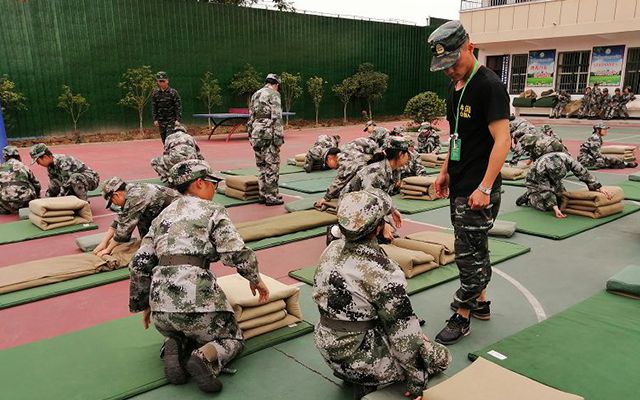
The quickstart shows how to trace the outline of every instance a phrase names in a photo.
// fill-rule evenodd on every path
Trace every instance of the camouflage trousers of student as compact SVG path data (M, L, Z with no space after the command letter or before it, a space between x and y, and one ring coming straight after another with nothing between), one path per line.
M239 354L243 347L242 334L233 314L229 312L188 313L158 312L153 311L151 318L155 327L163 336L176 339L183 347L188 355L192 351L208 343L214 346L217 352L217 363L211 363L216 377L224 367Z
M454 299L462 308L471 309L477 308L477 299L490 281L492 272L488 244L488 232L492 227L499 210L501 198L500 189L491 192L489 205L486 209L473 210L467 205L468 197L457 197L450 201L451 220L454 228L456 261L460 274L460 288L455 292Z
M626 164L624 161L614 157L605 155L600 155L595 157L587 156L580 154L577 160L586 168L590 170L605 169L621 169L626 168Z
M280 146L279 147L272 143L258 150L254 150L256 163L258 170L259 196L267 202L275 202L279 200L279 192L278 188L280 161Z
M29 187L20 185L10 185L0 189L0 214L16 214L20 208L28 207L29 202L34 199L38 198L38 194L35 193L34 190Z
M563 110L567 104L567 103L562 102L558 102L554 107L551 112L550 117L555 118L561 118Z
M83 200L87 200L88 196L87 192L97 189L99 182L99 175L92 173L73 173L64 184L57 180L50 180L49 187L46 193L46 197L68 196L73 195Z
M166 137L174 132L175 126L175 120L159 120L159 130L162 142L164 144Z

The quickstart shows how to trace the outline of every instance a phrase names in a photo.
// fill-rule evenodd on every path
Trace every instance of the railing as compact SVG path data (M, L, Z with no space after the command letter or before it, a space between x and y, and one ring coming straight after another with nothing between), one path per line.
M493 7L506 5L510 5L522 3L532 2L547 1L545 0L461 0L461 4L460 9L462 11L483 8Z

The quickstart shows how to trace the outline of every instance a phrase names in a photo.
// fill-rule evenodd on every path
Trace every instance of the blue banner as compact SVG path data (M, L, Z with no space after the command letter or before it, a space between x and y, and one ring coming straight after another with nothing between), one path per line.
M8 145L7 138L2 111L2 107L0 107L0 149L3 149ZM5 158L0 155L0 156L0 161L1 159L3 163Z

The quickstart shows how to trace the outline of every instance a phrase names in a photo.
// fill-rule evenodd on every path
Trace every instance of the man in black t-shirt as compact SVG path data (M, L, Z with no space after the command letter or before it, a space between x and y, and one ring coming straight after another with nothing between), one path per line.
M486 296L486 289L491 277L491 267L488 248L488 231L492 227L499 210L501 185L500 172L510 148L509 115L509 97L505 87L495 73L479 64L473 53L474 46L460 21L451 21L444 24L431 34L428 41L432 52L431 71L443 70L452 81L447 98L447 118L450 128L449 154L435 182L436 193L441 197L449 195L451 219L454 228L456 260L460 273L460 287L455 293L451 307L455 312L445 327L436 337L436 341L446 345L455 343L470 333L470 316L483 320L490 319L490 303Z

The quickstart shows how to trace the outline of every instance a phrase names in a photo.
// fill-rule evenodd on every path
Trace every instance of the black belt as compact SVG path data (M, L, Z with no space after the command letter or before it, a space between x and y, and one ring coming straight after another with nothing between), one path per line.
M205 257L192 255L164 255L159 257L159 261L158 265L163 266L188 265L190 265L208 269L209 261Z
M330 318L323 314L321 314L320 319L320 324L324 326L333 330L344 332L365 332L376 327L377 320L359 321L353 321L337 320Z

